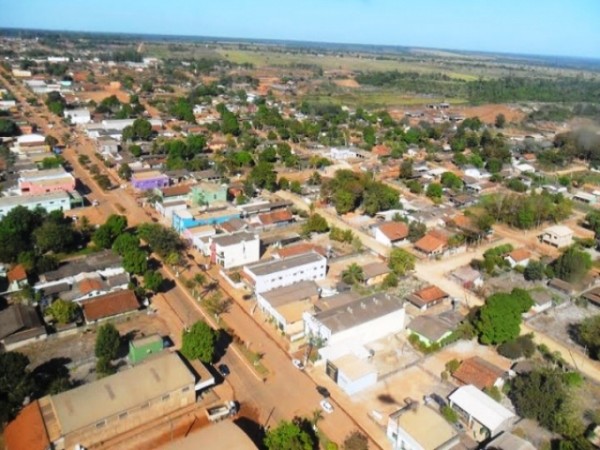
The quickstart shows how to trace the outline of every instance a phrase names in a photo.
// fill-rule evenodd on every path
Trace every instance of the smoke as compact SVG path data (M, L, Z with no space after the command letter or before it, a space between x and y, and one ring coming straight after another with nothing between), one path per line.
M572 131L572 136L578 148L580 148L587 152L591 152L593 151L600 152L600 127L596 126L588 126L579 128Z

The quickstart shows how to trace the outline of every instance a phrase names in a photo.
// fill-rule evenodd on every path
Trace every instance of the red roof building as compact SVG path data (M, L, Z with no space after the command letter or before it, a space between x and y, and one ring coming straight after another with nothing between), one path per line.
M36 400L23 408L16 418L7 425L4 431L5 447L8 450L46 450L50 447L50 443L38 401Z
M438 287L432 285L427 287L413 293L407 296L407 300L414 305L420 309L425 310L433 306L442 302L450 296Z
M92 323L106 318L120 315L135 311L139 308L139 303L133 291L129 290L121 290L81 302L82 309L87 323Z
M472 384L481 390L485 388L490 388L497 384L501 380L504 373L504 370L485 360L478 356L475 356L463 361L459 367L452 375L457 380L464 385Z

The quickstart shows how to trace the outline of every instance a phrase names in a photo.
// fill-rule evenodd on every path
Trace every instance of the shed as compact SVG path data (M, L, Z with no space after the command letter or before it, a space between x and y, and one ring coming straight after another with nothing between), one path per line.
M161 352L164 347L163 340L161 336L157 334L155 334L148 336L142 337L129 342L129 352L128 356L131 363L136 364L143 361L151 355Z

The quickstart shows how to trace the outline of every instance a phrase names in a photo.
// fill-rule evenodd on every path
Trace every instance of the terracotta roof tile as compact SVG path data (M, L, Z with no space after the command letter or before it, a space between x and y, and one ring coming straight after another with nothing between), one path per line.
M293 215L289 210L285 209L285 210L274 211L269 213L259 214L258 217L261 223L265 225L273 224L275 223L291 221L293 219Z
M85 295L91 292L99 290L102 288L102 284L98 279L92 278L87 278L80 281L78 286L81 293Z
M139 303L133 291L129 290L121 290L109 294L96 297L92 299L81 302L82 307L87 321L89 322L133 311L139 309Z
M185 195L189 193L191 189L190 185L185 184L181 184L181 185L172 186L164 188L161 191L163 195L163 197L167 198L168 197L173 197L183 195Z
M483 359L480 357L476 356L471 358L464 360L457 370L453 373L453 377L464 384L472 384L481 390L492 387L498 378L502 376L504 372L502 369Z
M387 156L391 155L391 151L390 148L384 145L375 145L371 150L372 153L379 156Z
M386 222L379 226L379 230L391 241L395 241L402 240L408 237L409 232L409 228L406 223L402 222Z
M326 256L326 249L321 246L315 244L307 243L300 243L288 247L282 248L278 250L274 253L281 258L287 258L293 256L302 254L314 251L322 255L322 256Z
M40 409L38 401L35 401L24 407L16 418L6 426L4 433L6 448L9 450L45 450L50 448L50 443Z
M426 253L431 253L446 245L447 243L435 237L430 234L428 234L418 240L414 245L417 249L422 251Z
M21 281L27 279L27 274L25 269L23 265L19 264L15 266L9 271L8 270L7 277L8 281L11 283L15 281Z
M413 294L418 297L427 303L442 299L449 295L438 287L433 285L422 289Z
M508 257L509 256L516 262L520 262L525 260L531 257L531 253L527 250L524 248L518 248L520 249L516 249L509 253Z

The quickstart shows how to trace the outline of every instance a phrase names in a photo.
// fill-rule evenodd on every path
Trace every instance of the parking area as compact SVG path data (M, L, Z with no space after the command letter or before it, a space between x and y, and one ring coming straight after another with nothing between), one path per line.
M328 271L327 276L328 280L335 282L339 281L341 274L346 268L352 264L356 264L362 267L369 264L382 261L378 257L369 253L364 253L342 258L338 260L331 260L328 264Z

